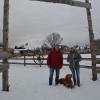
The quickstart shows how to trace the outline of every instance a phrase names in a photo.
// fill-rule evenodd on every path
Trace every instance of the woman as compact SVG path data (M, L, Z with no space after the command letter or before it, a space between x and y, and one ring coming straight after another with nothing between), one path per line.
M79 63L81 60L81 56L77 51L76 49L72 48L71 47L70 52L68 55L67 60L69 63L69 67L72 73L73 77L74 85L78 85L76 86L80 87L80 67Z

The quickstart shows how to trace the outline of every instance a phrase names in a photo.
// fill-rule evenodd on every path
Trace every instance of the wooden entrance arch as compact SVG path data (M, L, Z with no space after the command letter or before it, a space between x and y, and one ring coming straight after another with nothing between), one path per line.
M96 65L96 57L94 49L94 37L92 24L91 13L90 11L91 7L91 3L90 5L89 0L85 0L85 2L76 1L70 0L36 0L39 1L49 2L58 3L67 4L73 6L82 7L86 8L87 15L88 25L89 36L90 44L91 53L92 61L92 80L95 81L97 80ZM8 50L8 40L9 24L9 0L4 0L4 8L3 23L3 51L7 52ZM7 69L3 71L2 77L3 83L2 81L3 91L9 91L9 87L8 74L8 69ZM3 63L6 64L8 63L8 60L7 59L3 59ZM31 1L33 0L29 0Z

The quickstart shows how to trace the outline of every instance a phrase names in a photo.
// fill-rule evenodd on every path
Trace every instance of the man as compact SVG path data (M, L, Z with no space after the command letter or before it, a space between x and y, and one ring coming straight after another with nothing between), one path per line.
M49 51L47 59L47 64L50 69L49 81L49 85L52 85L53 78L54 70L56 72L55 83L56 86L58 83L60 71L61 67L62 69L63 63L63 55L60 50L59 47L59 46L57 43L52 49L51 51L50 49L50 53Z
M72 73L73 77L74 85L78 85L76 86L80 87L80 67L79 63L81 60L81 56L77 51L76 49L72 48L71 47L70 52L68 55L67 60L69 63L69 67Z

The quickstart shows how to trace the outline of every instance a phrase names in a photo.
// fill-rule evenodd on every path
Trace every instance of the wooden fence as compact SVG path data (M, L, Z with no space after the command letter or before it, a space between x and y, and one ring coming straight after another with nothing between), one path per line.
M48 59L45 57L43 57L39 59L34 57L35 56L29 55L31 56L24 55L20 57L13 57L8 60L8 63L11 64L23 64L24 66L29 65L40 65L40 67L44 65L47 65L46 61L47 62L46 60ZM93 67L89 65L82 65L81 63L80 67L83 68L87 68L91 69ZM68 65L66 60L68 59L65 57L62 59L66 61L66 63L63 63L63 66L69 66L69 63ZM87 61L91 61L91 58L85 58L87 57L83 58L82 59L82 60ZM100 66L96 66L97 72L99 72L100 74ZM97 64L100 64L100 58L97 58L96 60ZM37 59L38 62L36 62ZM0 62L1 64L2 62L3 61ZM29 62L30 61L32 62Z

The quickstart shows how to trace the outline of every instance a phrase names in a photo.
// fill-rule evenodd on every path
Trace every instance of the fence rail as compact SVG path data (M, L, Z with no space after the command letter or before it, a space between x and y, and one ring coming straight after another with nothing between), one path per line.
M46 61L48 59L45 57L45 58L41 58L40 60L43 60L43 62L37 63L35 62L35 60L39 60L40 59L35 58L32 55L31 58L28 58L28 56L22 56L22 58L21 57L14 57L9 59L9 61L8 61L9 64L23 64L25 67L26 65L40 65L40 68L42 65L47 65L47 63L46 62L44 63L44 61ZM88 68L91 69L93 67L88 65L82 65L82 64L80 65L81 68ZM91 58L82 58L82 60L91 61ZM65 64L64 62L63 66L69 66L69 64ZM96 68L100 70L100 66L96 66ZM100 61L100 58L97 58L97 62L99 62ZM27 60L33 61L33 62L27 62ZM68 59L65 57L63 59L65 60ZM17 62L20 61L20 60L24 62ZM0 63L2 63L1 61ZM12 61L15 60L15 61ZM30 57L30 56L29 57Z

